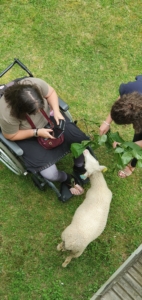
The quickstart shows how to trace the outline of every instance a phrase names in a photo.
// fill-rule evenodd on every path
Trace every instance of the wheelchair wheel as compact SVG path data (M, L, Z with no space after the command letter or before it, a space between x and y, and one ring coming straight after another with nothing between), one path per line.
M0 142L0 161L4 164L13 172L17 175L20 175L25 173L25 169L24 168L17 158L13 155L13 153L9 151L5 145L2 145L4 144Z

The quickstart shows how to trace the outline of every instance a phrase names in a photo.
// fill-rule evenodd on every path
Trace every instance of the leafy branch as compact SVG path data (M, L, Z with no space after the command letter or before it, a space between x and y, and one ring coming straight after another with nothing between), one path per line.
M120 169L127 165L133 158L136 158L138 161L137 165L138 167L142 167L142 148L133 142L128 142L123 140L120 136L118 132L113 133L112 134L110 130L106 135L101 136L97 134L94 134L92 139L88 141L82 141L82 143L81 144L77 143L73 143L71 146L71 152L73 153L74 157L77 157L82 154L86 147L90 146L93 150L95 150L101 146L104 145L109 149L113 149L114 154L116 161L116 167L120 168ZM120 143L116 148L112 148L112 145L114 141Z

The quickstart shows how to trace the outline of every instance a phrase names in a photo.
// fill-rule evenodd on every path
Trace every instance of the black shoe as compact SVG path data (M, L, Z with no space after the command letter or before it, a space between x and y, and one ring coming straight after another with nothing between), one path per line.
M86 169L85 169L84 165L80 167L78 167L74 165L73 169L73 173L74 175L78 180L81 185L85 184L89 182L89 178L86 178L85 180L80 177L80 175L84 175L82 174L86 173Z
M78 167L74 165L73 170L75 172L76 172L81 175L85 173L86 171L84 165L80 167Z

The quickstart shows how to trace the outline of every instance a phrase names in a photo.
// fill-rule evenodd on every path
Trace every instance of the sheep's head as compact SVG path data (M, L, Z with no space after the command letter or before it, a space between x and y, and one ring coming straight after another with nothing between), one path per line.
M106 171L107 168L104 166L99 165L99 162L90 154L89 149L88 151L87 149L83 151L83 153L85 160L85 165L86 173L82 176L88 177L92 175L93 173L97 172Z

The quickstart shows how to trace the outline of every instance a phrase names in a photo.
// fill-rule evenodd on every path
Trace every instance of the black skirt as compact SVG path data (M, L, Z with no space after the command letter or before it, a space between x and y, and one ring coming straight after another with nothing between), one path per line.
M81 143L81 141L85 140L89 140L89 137L78 128L74 123L67 120L66 121L66 122L64 134L64 142L59 146L50 150L48 150L44 148L40 145L35 137L28 139L17 141L16 142L23 150L24 151L23 158L25 166L27 170L33 172L33 173L42 171L43 170L47 168L56 163L67 154L70 152L70 147L72 143Z

